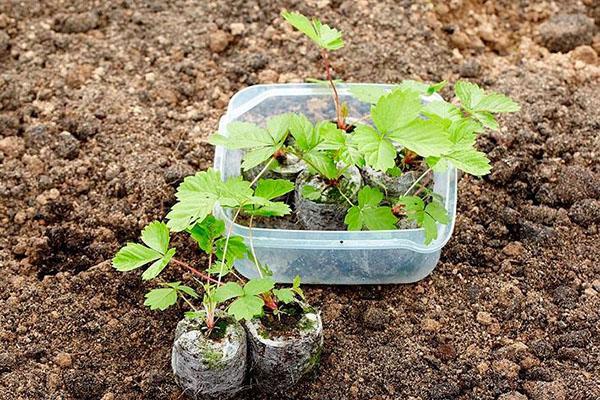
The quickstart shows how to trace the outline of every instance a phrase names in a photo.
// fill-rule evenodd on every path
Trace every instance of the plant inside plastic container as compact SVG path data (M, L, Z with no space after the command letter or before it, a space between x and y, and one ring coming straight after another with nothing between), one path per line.
M291 25L303 33L319 46L324 63L328 85L331 86L336 120L311 121L301 113L286 113L267 118L265 129L259 124L235 121L227 125L227 135L213 135L211 143L230 149L245 150L241 166L244 171L261 166L268 169L287 155L293 156L301 167L296 171L294 202L289 201L302 228L313 230L340 230L345 226L350 230L392 230L418 227L424 230L424 241L427 245L438 237L438 224L447 224L449 219L443 198L432 191L434 172L446 171L451 166L475 176L482 176L490 173L490 164L486 155L476 149L476 137L486 129L499 129L494 114L519 111L519 105L502 94L484 91L473 83L458 81L454 86L456 97L455 102L446 102L436 93L445 87L446 82L431 84L408 80L387 89L374 85L353 86L350 91L355 98L371 105L370 113L359 120L347 121L347 107L341 102L331 68L329 52L341 49L344 45L341 32L315 19L310 19L298 13L284 11L282 15Z
M213 215L213 210L217 204L229 209L237 216L243 214L250 216L282 216L291 212L287 204L272 200L293 190L293 185L286 180L258 179L250 183L239 177L223 181L217 172L211 169L186 178L177 190L177 201L167 215L168 223L153 221L142 230L141 243L129 243L117 252L112 265L119 271L130 271L149 265L141 276L144 281L154 280L160 286L146 293L145 304L153 310L164 310L174 305L181 298L189 307L184 319L177 326L172 354L172 368L181 387L192 396L214 396L225 397L234 394L242 388L246 374L247 353L246 332L240 322L284 320L291 315L314 317L320 322L320 317L306 302L297 276L293 286L277 288L268 268L256 259L251 243L248 247L242 238L231 234L231 227L227 229L224 222ZM199 269L175 257L176 249L170 246L172 232L186 232L207 257L206 267ZM193 285L183 285L181 281L165 282L161 278L169 264L183 267L193 276ZM258 278L247 280L237 275L232 264L240 258L250 258L257 268ZM321 351L322 335L320 331L315 335L313 353ZM294 369L299 361L287 359L281 368Z

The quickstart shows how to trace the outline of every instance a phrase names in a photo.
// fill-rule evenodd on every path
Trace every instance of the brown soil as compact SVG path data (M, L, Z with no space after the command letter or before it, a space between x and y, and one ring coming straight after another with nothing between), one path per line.
M0 399L178 399L182 397L170 374L169 355L174 329L183 309L154 313L142 306L145 289L137 273L115 273L108 262L116 249L152 219L161 218L174 200L174 188L183 177L211 165L212 149L206 143L231 95L247 85L274 81L289 82L322 75L317 50L282 25L278 13L292 2L256 1L45 1L0 1ZM461 75L520 100L522 112L502 118L505 128L481 138L479 145L493 158L493 174L483 179L464 177L460 182L457 226L436 270L427 279L412 285L360 287L313 287L305 289L312 304L323 309L325 349L319 374L286 393L288 399L600 399L600 232L600 197L598 67L599 35L590 47L564 54L552 53L537 44L537 26L556 13L582 13L597 19L599 8L595 1L498 1L466 0L442 2L312 0L293 7L307 14L317 13L346 32L347 50L334 53L333 66L339 76L350 81L396 82L405 78L454 81ZM241 398L267 398L249 390ZM167 273L179 277L177 268Z
M281 312L277 315L269 312L264 315L261 319L261 323L265 330L268 337L272 337L291 336L297 333L298 324L302 318L303 314L303 310L299 305L292 303L281 308Z

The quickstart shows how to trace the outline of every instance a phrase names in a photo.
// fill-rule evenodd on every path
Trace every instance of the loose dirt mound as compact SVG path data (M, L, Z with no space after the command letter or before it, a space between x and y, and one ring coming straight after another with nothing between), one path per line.
M306 289L313 304L322 308L325 328L325 351L320 373L280 398L301 399L551 399L600 399L600 232L600 135L598 5L590 0L564 2L454 1L433 7L430 2L310 1L299 6L266 1L169 2L155 1L68 2L31 0L0 3L0 220L0 399L179 399L181 394L170 375L169 354L173 334L181 309L158 314L142 307L144 288L135 274L115 274L107 261L123 241L132 240L149 220L162 217L173 200L174 188L184 176L211 165L212 149L205 143L233 93L250 84L294 81L321 75L317 51L284 26L278 15L283 6L314 14L346 31L347 48L335 54L334 67L340 77L354 81L396 82L405 78L454 81L461 76L520 100L522 112L504 118L504 128L481 139L479 145L492 155L493 175L480 180L466 177L460 181L459 215L454 235L433 274L418 284L400 286ZM560 21L580 20L596 17L596 25L585 24L587 31L574 38ZM577 48L566 54L551 53L539 43L551 43ZM553 20L539 35L539 26L558 13L581 16ZM259 393L248 393L246 398L262 398Z

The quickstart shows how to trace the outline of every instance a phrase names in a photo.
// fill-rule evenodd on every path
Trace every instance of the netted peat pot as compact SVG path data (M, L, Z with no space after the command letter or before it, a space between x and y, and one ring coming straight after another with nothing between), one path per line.
M198 319L185 319L179 322L176 329L175 338L172 351L172 368L178 384L188 395L196 399L201 398L213 398L224 399L235 395L242 387L247 366L247 345L246 334L241 324L230 318L219 319L220 332L214 332L208 337L203 329L204 322Z
M350 167L339 180L336 186L328 186L319 176L311 174L308 170L303 171L298 177L296 181L295 196L295 211L300 222L306 229L313 230L345 230L344 218L350 205L344 197L338 192L343 191L344 195L352 202L356 202L358 192L362 185L362 180L360 172L356 167ZM315 200L308 199L303 196L302 192L304 185L309 185L314 187L321 191L321 195L319 199Z
M286 332L270 332L263 319L256 319L244 323L248 334L250 354L250 374L252 382L262 390L271 393L284 391L293 385L310 372L319 364L323 345L323 332L322 321L319 313L311 309L303 311L301 316L290 330Z

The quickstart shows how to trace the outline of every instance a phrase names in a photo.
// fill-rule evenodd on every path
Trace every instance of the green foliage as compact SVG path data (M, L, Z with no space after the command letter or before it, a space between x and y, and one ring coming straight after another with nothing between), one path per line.
M363 102L371 104L376 104L382 96L386 95L389 91L380 86L376 85L353 85L349 87L349 92L357 99Z
M117 252L111 263L115 269L122 272L134 270L152 262L142 275L142 280L149 280L154 278L160 274L168 264L175 253L176 249L168 249L170 240L169 231L167 225L158 221L153 221L144 228L141 235L142 242L147 246L136 243L129 243Z
M480 88L476 84L464 81L458 81L454 87L456 95L460 99L461 105L466 112L485 127L495 130L498 129L498 125L492 113L501 113L516 112L520 110L520 106L505 95L493 92L487 94Z
M240 208L249 215L273 216L280 216L288 214L291 210L284 202L273 202L263 197L256 195L249 182L245 181L240 177L232 177L223 182L220 177L218 172L211 169L186 178L178 188L176 195L178 201L167 215L169 220L168 225L174 232L189 229L197 222L202 222L213 210L217 203L226 208ZM270 183L273 188L281 191L284 183ZM263 183L262 191L266 188Z
M246 122L232 122L227 126L228 136L224 136L219 134L214 134L209 138L209 142L214 145L220 145L230 149L242 149L246 150L243 160L242 167L244 170L248 170L270 159L283 146L288 135L291 120L296 117L292 114L281 114L267 119L266 129L252 123Z
M317 200L321 197L322 193L322 192L313 186L311 185L304 185L301 190L301 196L309 200Z
M262 315L263 312L264 300L259 296L272 290L274 286L274 282L272 278L268 277L251 279L242 287L238 282L229 282L217 288L215 292L215 298L221 303L232 299L236 299L228 306L228 313L238 320L250 320L255 317Z
M415 221L419 227L423 228L425 233L425 244L429 244L433 240L437 239L437 226L436 221L442 224L446 224L450 221L446 210L444 206L439 200L434 198L427 205L424 200L417 196L403 196L399 198L398 203L404 206L407 218Z
M419 93L412 90L397 89L380 98L376 105L372 106L371 113L375 128L368 125L357 125L353 139L357 145L358 149L364 156L366 164L380 171L386 171L394 167L397 154L396 146L400 145L424 157L440 155L452 145L444 130L434 121L421 119L420 114L423 109Z
M358 205L351 207L348 211L344 221L349 230L361 230L365 227L370 230L391 230L396 229L397 218L393 214L390 207L384 206L379 206L384 196L378 189L365 186L358 192Z
M301 281L300 276L297 275L293 280L293 284L291 288L286 288L274 289L273 292L277 299L285 304L288 304L299 300L305 300L304 293L300 287Z
M281 14L286 21L295 28L307 36L321 48L327 50L337 50L343 47L344 43L342 37L342 33L336 29L321 23L322 22L314 17L311 21L305 16L298 12L293 12L283 11Z
M145 296L146 299L144 305L148 306L152 310L164 310L175 304L176 304L178 296L187 295L193 298L198 298L198 294L190 287L183 285L179 282L171 282L163 285L163 288L154 289L148 292Z
M255 190L255 196L261 197L270 200L284 195L290 192L294 189L294 184L290 181L285 180L281 179L259 179L257 186Z

